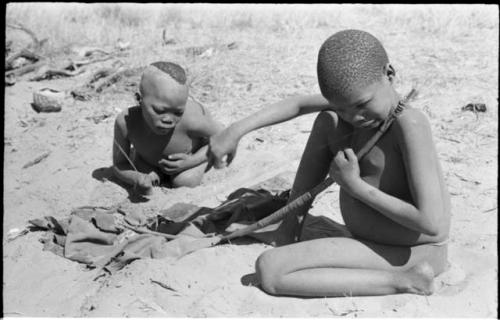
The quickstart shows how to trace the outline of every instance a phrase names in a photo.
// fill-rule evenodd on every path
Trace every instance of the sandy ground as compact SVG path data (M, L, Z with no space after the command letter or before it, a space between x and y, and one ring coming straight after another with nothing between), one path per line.
M124 189L110 182L98 179L102 169L110 166L114 116L134 102L132 94L117 87L110 89L91 102L67 100L61 113L36 114L30 106L33 91L45 87L67 91L86 80L85 76L41 82L18 81L14 86L5 88L3 298L4 316L74 316L164 317L171 316L204 317L208 316L271 317L495 317L497 312L497 214L498 44L485 43L472 29L471 34L458 38L444 38L438 43L412 35L419 48L401 40L405 35L384 33L384 43L401 73L398 86L402 93L418 82L419 95L413 106L425 111L431 122L438 151L452 197L453 212L449 258L451 268L437 279L438 291L429 297L404 294L391 296L306 299L269 296L251 283L255 260L268 246L259 243L227 244L197 251L175 262L147 259L135 261L109 278L92 281L92 275L79 264L42 250L41 232L31 233L7 243L5 236L10 229L24 227L29 219L50 215L61 219L77 206L122 204L151 215L178 202L215 206L236 188L253 186L279 174L290 185L314 118L310 115L252 133L242 140L234 164L227 169L208 173L200 187L171 190L157 188L149 202L132 203ZM265 39L255 34L233 34L232 39L241 39L240 49L220 53L217 62L226 61L227 74L218 74L214 87L206 89L203 82L194 83L196 96L225 124L238 119L262 105L292 94L316 92L314 61L317 50L325 37L337 30L318 28L285 35L277 33ZM332 187L317 198L311 214L322 214L342 223L337 206L338 188ZM488 112L476 114L459 110L463 105L478 99L487 104ZM48 158L24 170L23 165L45 152L50 152ZM298 50L292 50L288 41L293 37L302 42ZM286 54L286 58L267 61L269 54ZM202 94L203 90L216 91L221 100ZM145 61L154 61L160 49L153 49ZM483 38L498 39L498 27ZM167 290L150 280L163 282L175 290ZM109 116L96 123L87 116ZM244 64L227 58L246 57ZM310 63L299 63L304 56ZM194 67L203 69L203 61Z

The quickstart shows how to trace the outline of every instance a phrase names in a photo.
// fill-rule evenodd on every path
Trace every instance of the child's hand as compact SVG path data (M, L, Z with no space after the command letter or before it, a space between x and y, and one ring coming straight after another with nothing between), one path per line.
M150 180L152 185L155 186L159 186L160 184L160 178L158 174L154 171L151 171L148 175L148 176Z
M231 163L234 158L239 140L236 136L232 134L230 128L228 128L217 134L210 137L209 148L208 152L207 152L209 167L213 166L218 169L225 167L227 161L227 166ZM224 161L224 156L228 155L226 161Z
M153 190L153 185L155 185L159 183L159 178L157 174L153 172L149 174L142 174L138 180L136 185L135 186L137 192L144 195L148 195L152 194ZM154 173L154 175L151 174Z
M158 163L161 170L167 174L173 174L181 172L191 168L194 166L191 160L192 159L191 155L184 153L173 154L168 156L167 159L161 159Z
M351 191L355 188L357 183L361 180L360 175L360 170L357 157L352 149L349 148L344 150L340 150L335 156L331 164L329 173L332 178L336 181L338 185L344 188L349 191Z

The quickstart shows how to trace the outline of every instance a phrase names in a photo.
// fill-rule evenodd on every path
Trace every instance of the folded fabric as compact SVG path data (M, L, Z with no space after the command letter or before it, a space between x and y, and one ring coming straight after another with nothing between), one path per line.
M68 259L86 264L90 268L103 268L111 273L119 270L132 261L143 258L177 258L193 246L193 239L198 239L210 233L222 233L234 223L247 224L254 222L272 213L285 205L288 200L289 191L274 194L262 189L257 190L242 188L229 195L228 199L219 206L215 208L198 207L191 204L178 203L167 209L161 211L156 217L148 218L136 212L124 212L115 208L89 207L82 207L74 209L68 218L59 219L49 216L38 219L30 220L32 230L47 230L46 234L41 240L44 244L44 248ZM122 226L126 225L133 226L145 226L155 234L133 232ZM176 239L168 241L162 234L177 235Z

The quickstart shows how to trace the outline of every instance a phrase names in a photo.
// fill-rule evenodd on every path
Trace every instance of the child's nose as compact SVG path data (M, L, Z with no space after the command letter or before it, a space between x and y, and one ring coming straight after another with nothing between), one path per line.
M163 116L161 120L162 122L163 123L168 124L172 124L174 121L173 117L169 116L164 116L164 118Z
M352 115L352 121L355 122L361 121L365 121L366 119L364 115L360 113L356 113Z

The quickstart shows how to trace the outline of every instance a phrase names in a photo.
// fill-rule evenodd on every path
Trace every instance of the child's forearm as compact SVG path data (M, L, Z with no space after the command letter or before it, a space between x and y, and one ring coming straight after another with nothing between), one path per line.
M194 153L191 156L191 167L195 167L207 161L207 157L208 145L204 145Z
M140 180L144 175L144 173L138 172L134 170L129 166L131 165L123 164L116 164L111 168L113 168L113 172L116 177L120 180L130 185L134 185L138 184Z
M304 114L324 110L329 108L329 102L320 95L310 95L308 96L301 96L289 98L267 106L245 118L232 124L228 129L237 137L240 138L246 134L257 129L268 126L287 121Z
M360 179L357 186L351 190L347 190L351 195L379 212L390 219L412 230L432 236L437 235L438 231L437 222L435 221L433 213L423 211L411 204L388 194L374 187Z

